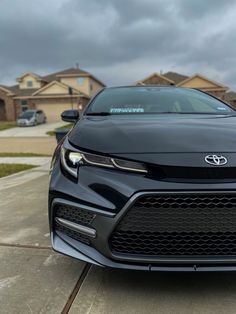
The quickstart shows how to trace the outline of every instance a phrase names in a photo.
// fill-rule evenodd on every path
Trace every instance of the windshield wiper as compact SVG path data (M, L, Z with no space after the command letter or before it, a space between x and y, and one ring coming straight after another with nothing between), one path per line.
M224 112L179 112L168 111L164 112L155 112L153 113L160 114L188 114L193 115L197 114L202 115L229 115L230 113L231 112L225 113L227 112L222 113Z
M195 114L204 115L230 115L233 113L227 112L222 113L220 112L180 112L168 111L165 111L161 112L125 112L119 113L101 112L90 112L85 114L88 116L105 116L116 115L120 115L124 114L127 115L131 115L152 114L175 114L182 115L180 114L193 115L197 115Z
M89 112L91 113L86 113L87 116L107 116L112 115L108 112Z

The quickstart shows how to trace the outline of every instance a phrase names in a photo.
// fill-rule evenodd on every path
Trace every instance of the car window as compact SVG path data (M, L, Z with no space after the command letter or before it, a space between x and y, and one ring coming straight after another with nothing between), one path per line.
M203 101L200 99L195 98L191 97L193 98L188 98L188 99L192 106L195 111L202 112L214 112L214 107L213 107L209 104L208 103ZM223 107L222 108L223 110Z
M20 118L28 119L33 117L35 113L36 112L30 111L27 111L23 112L20 116Z
M86 114L93 114L101 112L111 114L158 113L187 113L226 114L232 113L235 111L224 103L211 96L199 91L181 88L167 87L125 87L123 88L113 88L107 89L97 95L97 96L87 109Z

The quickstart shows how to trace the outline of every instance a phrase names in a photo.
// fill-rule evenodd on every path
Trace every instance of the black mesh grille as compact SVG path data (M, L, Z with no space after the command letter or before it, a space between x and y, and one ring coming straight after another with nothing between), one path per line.
M92 213L83 209L67 205L57 205L55 211L55 215L56 217L65 219L75 223L82 224L82 225L89 226L92 222L95 217L95 214Z
M92 213L83 209L67 205L65 205L59 204L61 205L56 205L55 210L55 217L62 218L75 223L86 226L90 226L96 215ZM61 225L57 222L55 222L55 230L61 232L74 239L84 243L86 244L90 244L90 242L89 237L86 236Z
M110 237L110 245L112 252L117 253L148 255L231 255L236 255L236 194L227 194L166 194L160 195L144 196L137 200L120 222Z
M76 240L84 243L88 245L90 244L90 240L87 236L74 231L70 229L63 226L56 222L55 224L56 228L56 230L61 232L66 235Z

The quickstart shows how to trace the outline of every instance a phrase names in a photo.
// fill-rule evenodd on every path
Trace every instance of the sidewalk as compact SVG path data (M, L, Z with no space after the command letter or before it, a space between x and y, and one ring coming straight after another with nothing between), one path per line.
M0 178L0 191L17 186L20 184L26 183L30 181L45 175L49 173L49 170L51 161L51 157L1 157L0 160L0 164L3 163L11 163L26 164L35 165L39 166L30 170L23 171L4 177Z

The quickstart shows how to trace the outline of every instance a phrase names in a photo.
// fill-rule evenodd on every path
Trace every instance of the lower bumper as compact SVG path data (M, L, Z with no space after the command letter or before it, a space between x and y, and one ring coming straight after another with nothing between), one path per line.
M136 270L151 271L174 272L207 272L236 271L236 262L227 264L223 263L219 263L215 264L213 263L205 264L207 263L200 264L192 262L184 265L182 264L166 264L162 263L148 264L138 264L120 263L109 259L102 255L95 249L81 243L79 243L80 250L78 250L78 242L64 235L63 238L56 234L52 234L52 246L55 251L66 255L98 266L122 269Z
M223 257L219 256L189 257L178 257L174 256L170 257L158 256L160 257L124 256L117 256L111 253L108 243L109 237L114 227L127 210L134 199L131 199L123 209L118 214L114 214L98 211L92 208L85 207L83 208L97 215L93 222L91 227L96 231L97 237L91 237L91 241L92 245L87 245L74 239L60 231L54 230L52 222L51 237L53 249L56 251L75 258L100 266L104 266L113 268L137 270L154 271L194 272L197 271L203 272L216 271L236 271L236 256L227 256ZM54 212L53 208L58 204L63 204L69 206L74 206L80 208L84 206L62 199L54 199L52 205L52 213ZM51 221L53 222L55 217L51 217Z
M33 126L36 124L33 122L29 122L31 123L17 123L17 126L22 127Z

